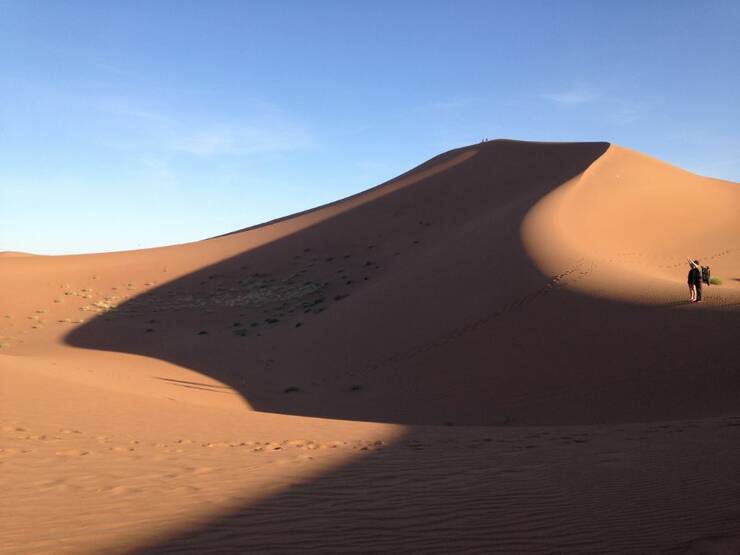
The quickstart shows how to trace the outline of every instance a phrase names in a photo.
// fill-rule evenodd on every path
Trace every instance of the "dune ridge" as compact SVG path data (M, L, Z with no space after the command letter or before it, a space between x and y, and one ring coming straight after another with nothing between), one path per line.
M230 551L595 552L730 552L738 546L737 426L740 358L735 342L740 315L739 185L696 176L635 152L608 143L533 143L497 140L449 151L378 187L322 207L204 241L140 251L55 257L4 256L0 268L0 350L2 461L8 476L24 473L24 482L6 478L0 551L120 553ZM691 255L709 263L724 285L706 288L703 306L686 304L685 257Z
M569 261L578 260L603 267L598 274L580 282L577 290L625 301L661 303L658 290L685 285L685 274L677 270L687 268L686 259L688 255L711 267L715 275L736 276L740 271L737 262L737 253L740 248L740 200L737 183L700 177L623 147L613 146L580 176L554 191L539 201L524 220L522 236L530 254L544 273L555 271ZM732 302L732 297L713 296L713 301L720 305Z

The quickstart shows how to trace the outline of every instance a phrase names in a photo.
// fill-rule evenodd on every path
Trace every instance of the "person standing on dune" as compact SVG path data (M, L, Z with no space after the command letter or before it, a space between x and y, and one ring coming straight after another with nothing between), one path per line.
M702 302L702 275L700 265L698 260L692 260L688 258L690 269L688 275L688 284L690 291L690 302Z

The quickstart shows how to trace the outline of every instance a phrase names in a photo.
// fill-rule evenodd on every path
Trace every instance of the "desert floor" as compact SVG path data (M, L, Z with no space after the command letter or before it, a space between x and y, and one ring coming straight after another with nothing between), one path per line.
M449 151L374 189L307 212L204 241L138 251L52 257L3 252L0 261L0 553L259 553L264 552L739 553L740 547L740 185L694 175L628 149L605 143L529 143L501 140ZM710 267L722 285L704 286L704 303L688 304L687 255Z

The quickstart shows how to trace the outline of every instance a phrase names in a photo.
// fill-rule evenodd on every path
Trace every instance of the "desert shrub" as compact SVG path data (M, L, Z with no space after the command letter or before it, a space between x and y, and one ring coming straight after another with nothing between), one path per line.
M710 284L713 285L720 285L722 284L722 280L720 278L716 277L711 277L710 280Z

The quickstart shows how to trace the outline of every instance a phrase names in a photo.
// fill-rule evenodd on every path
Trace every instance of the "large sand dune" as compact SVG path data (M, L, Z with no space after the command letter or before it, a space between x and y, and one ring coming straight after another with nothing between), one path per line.
M0 503L0 552L351 551L598 552L735 552L740 546L738 466L740 462L740 189L737 184L696 176L635 152L605 143L536 143L493 141L448 152L381 186L327 206L201 242L138 251L57 257L7 255L0 258L0 339L3 499ZM688 304L686 256L699 258L723 284L704 288L705 303Z

